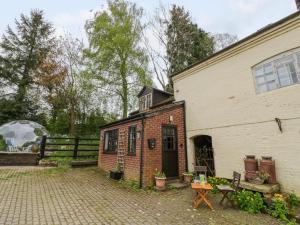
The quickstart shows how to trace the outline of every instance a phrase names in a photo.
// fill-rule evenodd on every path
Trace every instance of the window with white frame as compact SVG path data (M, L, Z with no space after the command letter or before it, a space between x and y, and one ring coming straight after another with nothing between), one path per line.
M104 153L115 153L117 152L118 140L118 129L114 129L114 130L105 131L104 136Z
M142 111L148 109L152 106L152 94L148 94L146 95L145 95L141 97L140 96L139 103L139 107L140 111Z
M261 93L269 91L283 87L288 86L299 83L300 79L300 49L298 49L283 53L264 62L254 67L253 68L253 74L255 82L256 88L256 93Z
M136 126L130 126L128 132L128 154L135 154L136 152L136 128L137 130Z

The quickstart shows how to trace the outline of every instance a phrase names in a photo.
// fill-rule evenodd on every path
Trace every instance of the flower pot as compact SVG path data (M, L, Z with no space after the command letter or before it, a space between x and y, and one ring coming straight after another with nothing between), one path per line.
M245 180L248 181L255 178L256 176L256 172L258 169L258 161L256 160L254 155L246 155L246 158L244 159L245 173Z
M267 179L267 183L270 184L276 184L277 182L276 178L275 161L271 159L273 158L265 155L260 162L260 171L264 171L268 173L271 176Z
M116 180L120 180L122 178L123 172L121 171L110 171L110 178Z
M183 174L184 178L184 182L187 183L191 183L193 178L193 174L184 174L186 173Z
M161 189L165 188L166 180L166 178L155 177L156 185L156 187Z

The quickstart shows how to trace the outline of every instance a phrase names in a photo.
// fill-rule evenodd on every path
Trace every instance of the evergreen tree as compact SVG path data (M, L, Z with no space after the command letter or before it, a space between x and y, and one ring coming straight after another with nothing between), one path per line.
M10 118L6 118L7 120L14 119L32 119L36 113L37 107L35 103L29 95L31 89L35 84L36 71L38 71L39 67L47 56L53 46L54 40L52 35L54 31L50 23L46 22L43 15L43 12L39 10L32 10L29 17L21 14L20 21L16 20L16 32L9 26L0 43L0 83L5 84L7 91L13 90L13 99L11 103L12 108L11 109L13 113ZM1 108L0 115L8 114L5 112L1 112L4 108ZM2 103L9 100L1 99Z
M166 31L167 41L167 58L169 62L169 66L168 73L169 76L184 69L189 66L207 57L213 53L214 48L214 44L213 39L205 31L200 28L196 24L192 22L189 12L186 12L183 7L173 5L170 11L170 17ZM170 81L171 84L171 78Z

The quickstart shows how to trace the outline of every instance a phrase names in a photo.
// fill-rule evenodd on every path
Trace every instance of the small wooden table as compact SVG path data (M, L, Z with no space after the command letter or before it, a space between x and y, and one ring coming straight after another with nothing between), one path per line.
M194 189L197 193L197 194L194 198L192 202L192 206L195 208L198 208L203 201L207 204L209 208L213 210L213 208L211 204L208 200L206 196L213 188L209 183L202 184L198 183L192 183L191 185L192 189Z

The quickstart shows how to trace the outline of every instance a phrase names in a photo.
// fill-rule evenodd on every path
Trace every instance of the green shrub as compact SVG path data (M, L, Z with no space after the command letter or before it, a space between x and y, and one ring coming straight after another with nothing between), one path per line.
M139 182L135 180L128 180L120 179L118 182L120 185L121 186L125 188L130 189L134 191L138 191L142 190L140 188Z
M275 199L277 198L273 199L272 205L267 210L268 214L269 214L273 217L280 219L282 221L288 221L287 215L289 214L289 210L286 202L280 199Z
M255 193L251 191L243 190L241 191L236 193L234 198L239 208L250 213L257 213L261 212L261 210L265 208L263 200L260 194L256 192L257 193Z
M291 207L299 207L300 205L300 199L295 193L291 193L290 195L289 193L288 199L288 203L289 203Z
M4 139L2 135L0 135L0 151L2 151L6 150L6 146L7 147Z
M219 191L216 186L219 185L229 185L230 183L227 179L218 177L208 177L208 183L212 185L213 189L211 192L214 193L218 193Z

